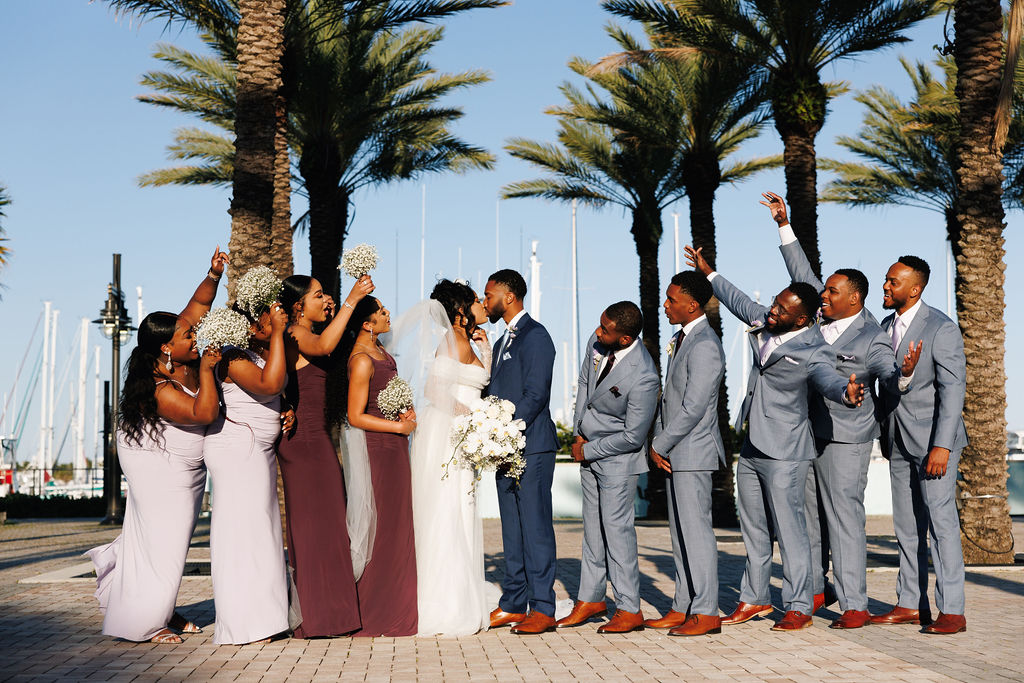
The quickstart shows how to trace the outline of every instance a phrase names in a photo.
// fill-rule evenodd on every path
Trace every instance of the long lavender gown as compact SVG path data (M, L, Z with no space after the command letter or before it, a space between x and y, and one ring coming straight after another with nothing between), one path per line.
M275 444L280 433L280 395L260 395L250 393L235 383L220 382L225 411L208 429L204 449L204 458L212 480L211 561L216 620L214 644L244 644L272 636L288 629L288 586L276 484L277 465ZM246 357L261 368L266 364L258 354L244 349Z
M128 482L127 506L121 534L112 542L86 552L95 565L97 577L96 596L104 613L103 634L135 641L146 641L165 628L173 613L188 551L205 488L206 472L203 462L203 442L206 426L183 426L160 420L163 437L155 442L143 435L141 444L128 443L120 432L117 436L118 458Z

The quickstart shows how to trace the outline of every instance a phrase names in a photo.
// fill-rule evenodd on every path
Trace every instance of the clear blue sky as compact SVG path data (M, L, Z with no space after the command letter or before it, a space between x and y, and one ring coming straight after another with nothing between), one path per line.
M0 308L0 392L8 392L45 299L61 310L57 373L62 373L81 317L95 318L104 300L113 251L123 253L123 284L135 319L135 286L142 286L147 311L180 309L205 271L212 248L229 240L228 191L205 188L138 188L136 176L166 164L165 149L174 128L195 122L135 101L142 73L157 66L150 53L158 40L194 46L192 36L156 23L136 24L116 18L102 1L51 0L0 4L0 178L14 201L4 222L14 257L0 276L5 287ZM511 7L469 14L448 22L447 38L432 56L438 70L487 69L493 82L452 98L466 113L457 133L499 155L495 171L427 179L427 288L438 274L449 277L461 274L476 283L495 269L496 196L504 183L537 176L535 170L503 153L504 140L514 135L553 140L556 122L542 110L561 101L556 87L571 74L564 64L575 54L596 59L615 49L602 28L610 19L595 0L519 0ZM860 267L871 279L870 309L881 316L880 285L886 267L902 253L914 253L928 260L936 273L924 300L945 310L945 248L942 216L927 211L895 208L869 212L822 204L818 214L824 268ZM552 407L561 407L563 380L562 341L569 342L569 207L537 200L514 200L500 203L500 265L527 269L530 240L540 240L542 317L558 346ZM385 259L375 275L382 300L400 313L419 298L420 183L406 183L370 190L358 197L348 244L374 242ZM718 192L719 269L742 287L770 297L788 281L777 248L777 232L758 200L760 190L785 190L781 171ZM628 231L629 217L616 209L579 211L579 262L582 342L586 341L604 305L625 298L638 300L637 256ZM901 54L930 60L943 31L941 16L915 29L912 43L835 67L826 77L847 82L853 91L881 83L906 96L910 88L896 59ZM837 135L856 133L862 114L851 93L834 101L818 145L819 156L844 156L832 142ZM1009 428L1024 429L1024 361L1012 353L1007 356ZM663 287L673 271L671 210L680 211L681 243L690 241L686 200L665 212L665 236L660 254ZM1007 296L1006 316L1009 347L1024 337L1024 310L1019 297ZM770 125L739 157L781 153L778 136ZM1020 214L1010 214L1006 234L1007 264L1021 262ZM30 458L37 444L38 418L32 410L20 449L20 459ZM295 242L297 272L309 271L308 242L301 236ZM102 375L109 376L109 346L92 325L89 344L103 346ZM1023 292L1020 268L1007 268L1006 293ZM68 393L64 390L55 421L57 445L63 433ZM737 349L731 356L730 398L734 397L741 360ZM725 347L730 352L738 324L726 314Z

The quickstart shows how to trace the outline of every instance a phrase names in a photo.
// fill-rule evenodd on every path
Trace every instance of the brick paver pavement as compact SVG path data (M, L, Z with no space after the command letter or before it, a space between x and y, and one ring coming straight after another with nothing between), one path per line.
M718 637L674 638L654 629L615 637L596 634L597 623L535 637L514 636L506 629L458 639L410 638L283 640L261 645L216 647L212 643L213 602L209 576L186 576L179 597L180 610L204 627L204 633L187 637L184 645L135 644L100 636L100 618L90 578L69 578L69 568L82 564L81 551L114 538L118 529L100 527L91 521L24 521L0 527L0 680L226 680L244 681L411 680L524 680L577 679L634 681L703 680L816 681L1024 681L1024 569L998 569L967 568L968 632L950 637L922 635L915 626L872 626L850 632L825 628L838 612L823 609L811 629L791 634L771 632L766 618L727 628ZM668 609L672 597L672 565L669 535L665 523L638 523L644 612L648 617ZM869 588L872 611L880 611L895 598L895 544L889 518L876 518L869 521ZM577 588L582 525L578 520L556 521L559 562L556 589L559 600L571 597ZM734 607L743 565L743 548L737 530L718 530L722 609ZM496 519L485 522L488 579L501 580L500 530ZM197 568L209 557L207 524L200 524L190 555ZM772 602L779 604L780 573L776 555ZM1014 524L1019 548L1024 548L1024 521Z

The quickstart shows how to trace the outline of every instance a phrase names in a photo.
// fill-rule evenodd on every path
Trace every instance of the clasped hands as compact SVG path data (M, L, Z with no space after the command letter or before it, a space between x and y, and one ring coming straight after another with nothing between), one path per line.
M585 459L583 448L588 441L581 436L577 435L571 447L571 453L574 461L578 463L583 463Z

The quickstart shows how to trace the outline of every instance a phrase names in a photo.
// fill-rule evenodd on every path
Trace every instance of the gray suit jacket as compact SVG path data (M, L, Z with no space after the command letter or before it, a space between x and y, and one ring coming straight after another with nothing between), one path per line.
M875 379L879 384L879 391L898 393L900 370L897 365L890 338L880 327L871 313L865 307L841 336L830 345L835 354L838 374L845 379L854 373L869 389L861 406L853 408L832 401L815 392L811 394L810 413L814 434L817 438L840 443L863 443L871 441L880 435L877 414ZM792 280L810 283L820 291L825 288L814 274L799 243L795 242L779 247Z
M574 434L583 436L588 442L584 447L585 462L598 474L611 475L641 474L648 471L646 441L657 407L660 378L654 362L642 342L620 361L616 362L603 381L597 385L598 375L594 358L595 351L603 356L605 350L597 343L596 334L591 336L580 371L574 420Z
M721 340L705 319L699 323L684 338L667 363L665 384L660 403L659 417L655 422L655 436L651 446L656 452L670 460L673 471L698 471L717 470L720 463L725 464L725 452L719 429L717 409L720 383L725 371L725 356Z
M748 335L754 363L748 382L741 418L748 421L748 439L755 448L773 459L794 461L814 459L817 455L808 412L808 396L811 388L836 403L842 403L848 381L837 374L834 354L815 325L775 349L762 367L756 330ZM755 302L719 274L712 281L715 296L740 320L757 328L764 326L769 308Z
M884 454L890 454L897 428L904 444L912 456L925 457L932 447L942 447L954 451L962 450L968 442L962 415L966 385L966 364L962 337L957 325L937 309L923 303L903 337L898 353L901 357L906 354L910 341L923 340L924 344L920 359L915 369L913 385L903 395L886 390L881 394L883 429L881 442ZM895 313L883 319L882 326L887 335L891 335Z

